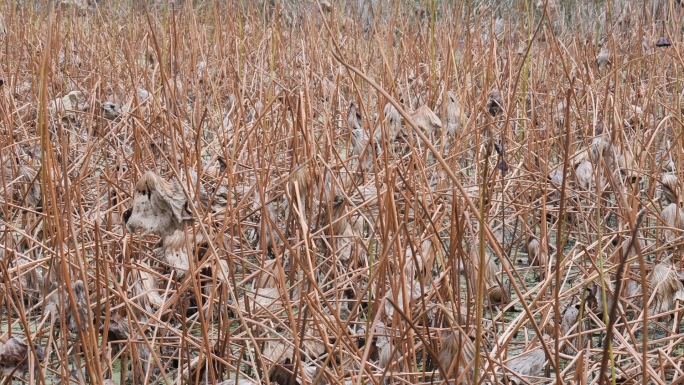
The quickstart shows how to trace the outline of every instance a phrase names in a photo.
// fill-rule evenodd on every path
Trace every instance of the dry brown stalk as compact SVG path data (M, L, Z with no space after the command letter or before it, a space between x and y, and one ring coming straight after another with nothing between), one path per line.
M674 383L681 381L682 281L681 113L683 94L679 86L681 10L660 0L645 8L624 2L500 2L377 1L105 2L26 0L0 3L0 291L0 362L8 381L32 383L188 383L314 385L469 383L613 383Z

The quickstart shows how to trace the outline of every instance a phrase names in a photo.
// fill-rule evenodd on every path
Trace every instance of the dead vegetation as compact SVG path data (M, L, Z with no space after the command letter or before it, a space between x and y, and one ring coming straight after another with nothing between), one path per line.
M279 385L374 384L667 384L684 382L682 332L684 203L679 172L682 167L682 4L659 0L641 8L623 0L610 2L406 1L173 1L121 2L24 0L0 3L0 358L3 380L42 384L69 383Z

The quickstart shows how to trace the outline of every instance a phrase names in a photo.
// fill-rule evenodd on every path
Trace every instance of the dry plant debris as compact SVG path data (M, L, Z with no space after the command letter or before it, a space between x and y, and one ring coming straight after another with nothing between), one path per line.
M373 385L404 384L671 384L684 382L684 263L684 198L682 194L682 26L684 11L679 1L656 0L641 8L628 1L406 1L166 1L21 0L0 3L0 379L6 383Z

